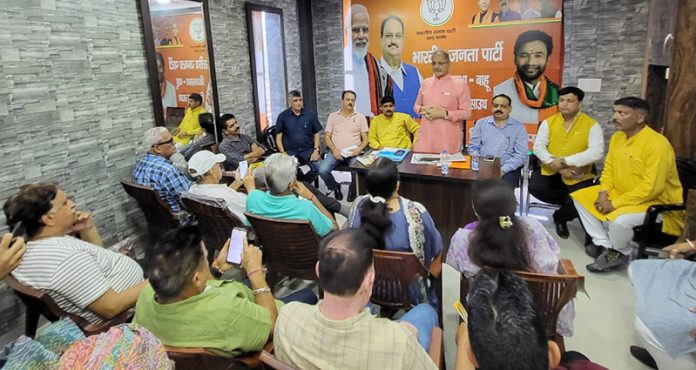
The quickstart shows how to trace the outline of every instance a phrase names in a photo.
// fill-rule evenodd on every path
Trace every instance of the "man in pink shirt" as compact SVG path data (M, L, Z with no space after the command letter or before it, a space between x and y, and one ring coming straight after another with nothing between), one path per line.
M469 119L471 114L470 99L470 93L465 80L461 79L456 79L449 75L450 61L448 52L444 50L438 50L432 53L431 64L433 71L433 76L424 80L420 89L413 109L422 116L420 132L414 147L414 152L438 153L445 149L450 153L459 152L463 143L463 134L464 120Z
M365 149L368 144L368 127L366 117L360 113L355 111L356 92L349 90L342 92L342 105L341 109L329 115L325 129L325 144L330 152L326 153L326 157L321 163L319 169L319 174L329 189L334 192L336 200L342 200L341 186L336 181L331 172L341 163L345 163L350 164L354 162L356 157ZM354 190L352 181L349 196L350 198L355 196Z

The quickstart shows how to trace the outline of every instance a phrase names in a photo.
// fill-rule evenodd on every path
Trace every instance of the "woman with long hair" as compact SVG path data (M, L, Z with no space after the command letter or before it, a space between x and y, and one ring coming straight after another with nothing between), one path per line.
M474 275L483 267L505 270L524 271L546 274L556 274L559 261L560 248L555 240L540 222L532 218L524 216L519 217L514 214L517 205L513 189L501 180L482 180L474 187L473 208L478 220L459 229L452 238L446 262L468 278ZM574 315L573 303L571 302L560 312L557 330L560 335L572 336L572 322Z
M354 228L363 225L364 229L373 234L384 234L384 238L378 241L374 248L392 251L413 252L434 277L439 277L441 269L441 258L442 242L440 234L428 212L422 204L398 195L399 182L398 169L394 162L385 158L379 158L369 167L366 177L366 186L368 194L361 196L354 201L348 219L349 227ZM434 292L426 289L426 282L419 287L420 293L414 293L414 303L424 303L427 297L431 305L436 302Z

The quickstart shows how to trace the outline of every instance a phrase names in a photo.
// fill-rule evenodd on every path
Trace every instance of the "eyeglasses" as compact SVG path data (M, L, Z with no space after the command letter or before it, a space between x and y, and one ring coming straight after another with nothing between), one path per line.
M173 137L168 140L160 143L155 144L151 147L159 146L160 145L164 145L173 144L174 140L174 138Z

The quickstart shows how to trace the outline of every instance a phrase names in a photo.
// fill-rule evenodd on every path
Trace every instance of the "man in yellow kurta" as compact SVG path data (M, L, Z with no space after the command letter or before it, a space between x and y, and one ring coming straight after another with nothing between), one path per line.
M369 146L373 149L393 148L408 149L412 149L412 144L417 138L420 126L410 115L404 113L394 112L395 106L395 99L391 96L384 96L380 102L380 106L381 114L372 118L369 130Z
M203 100L200 94L193 93L189 96L188 101L189 108L186 109L185 115L178 127L178 131L174 137L178 151L186 147L195 136L203 132L199 122L199 115L206 112L205 108L201 106Z
M617 130L611 139L601 178L601 185L581 189L571 194L582 222L592 239L594 244L606 248L587 269L592 272L602 272L624 266L629 262L634 227L642 224L649 206L657 204L683 203L683 194L676 167L675 155L672 146L664 136L646 126L645 119L649 111L649 104L641 98L629 97L614 101L613 120ZM663 231L670 234L679 235L682 226L679 215L673 212L665 215L663 222Z

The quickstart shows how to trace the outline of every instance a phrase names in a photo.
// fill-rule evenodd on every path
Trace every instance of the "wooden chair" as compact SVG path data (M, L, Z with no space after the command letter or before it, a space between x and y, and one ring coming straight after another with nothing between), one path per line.
M166 114L167 116L165 122L165 126L168 128L177 128L183 119L185 115L185 108L181 107L166 107Z
M320 239L308 220L285 220L269 218L245 212L245 215L255 230L257 239L263 247L264 259L269 271L269 283L272 287L277 281L277 275L285 276L307 280L317 280L315 269L318 258L318 252Z
M25 335L29 337L34 337L36 333L40 314L52 322L56 321L64 317L69 317L87 336L100 333L107 331L110 327L130 321L135 313L133 308L127 310L115 317L100 324L94 324L77 315L68 313L61 309L47 293L41 290L30 287L21 283L10 274L3 279L4 283L11 288L24 304L26 308L25 321Z
M558 269L558 275L550 275L527 272L514 272L526 281L534 301L536 305L537 311L541 318L548 338L556 342L559 346L562 354L565 350L564 341L563 337L556 332L556 328L559 314L562 308L572 300L576 295L579 287L584 287L584 276L578 274L572 262L567 259L560 259ZM462 275L460 291L460 301L465 302L468 290L468 280Z
M180 347L164 346L169 358L175 362L176 370L202 370L235 369L262 368L263 364L261 358L262 352L252 353L238 357L232 358L218 355L203 348ZM273 347L273 342L268 342L264 347L263 351L272 351Z
M127 194L134 198L145 215L145 217L148 227L149 234L152 240L157 236L169 230L179 226L179 216L173 212L169 206L157 193L153 188L136 184L126 180L122 180L121 183Z
M224 244L230 236L233 228L236 227L246 228L243 222L227 208L223 200L184 192L180 198L185 209L196 216L203 235L203 240L208 251L208 258L210 263L213 260L215 251L221 249Z
M442 368L444 359L443 338L443 332L440 327L434 327L431 333L431 338L430 347L428 353L433 362L435 363L438 368ZM269 351L264 349L261 353L260 360L271 369L280 370L298 370L295 367L279 360Z
M374 250L374 257L375 277L371 301L376 304L396 309L410 309L413 305L411 300L409 287L413 281L419 278L427 278L428 272L418 258L411 252L400 252L380 250Z

